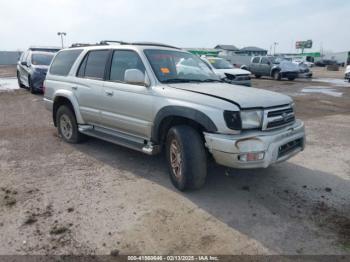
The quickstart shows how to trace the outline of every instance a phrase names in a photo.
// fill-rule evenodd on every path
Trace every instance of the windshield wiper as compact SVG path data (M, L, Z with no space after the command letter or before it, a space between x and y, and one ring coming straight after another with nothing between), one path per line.
M201 80L201 82L225 82L223 80L215 79L204 79L206 80Z
M172 79L168 79L161 81L164 83L187 83L192 81L187 79L174 78Z

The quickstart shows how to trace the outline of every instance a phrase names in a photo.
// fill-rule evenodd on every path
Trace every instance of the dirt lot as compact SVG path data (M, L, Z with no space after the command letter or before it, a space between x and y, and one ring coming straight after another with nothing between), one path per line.
M112 251L124 254L350 254L350 85L341 80L342 72L326 72L322 69L314 69L318 81L303 80L278 82L266 79L253 80L253 86L291 95L296 100L297 116L305 121L307 130L307 147L305 151L287 162L262 170L228 170L214 164L210 167L208 182L202 190L182 194L173 188L168 178L165 162L163 156L151 157L93 138L83 144L70 145L61 141L51 121L50 113L44 110L41 95L32 95L25 90L5 91L0 93L0 254L108 254ZM4 69L3 74L10 75Z

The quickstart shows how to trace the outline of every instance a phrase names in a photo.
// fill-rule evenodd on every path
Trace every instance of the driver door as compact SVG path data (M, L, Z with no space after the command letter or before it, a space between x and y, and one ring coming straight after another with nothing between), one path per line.
M132 50L114 50L112 57L108 76L103 88L102 93L103 101L101 105L101 124L105 127L146 139L151 136L153 109L153 93L151 88L141 85L126 83L124 80L126 70L133 69L137 69L146 75L146 71L143 62L137 53Z

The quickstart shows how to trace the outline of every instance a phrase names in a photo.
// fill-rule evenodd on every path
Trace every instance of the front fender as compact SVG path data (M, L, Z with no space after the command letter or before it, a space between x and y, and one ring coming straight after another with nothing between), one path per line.
M73 107L77 122L77 123L82 124L84 124L84 121L82 117L79 109L79 105L77 100L75 96L72 91L66 90L58 90L54 93L53 98L54 104L57 98L62 97L67 98L71 103Z
M152 131L152 141L158 142L160 133L159 134L161 124L164 119L171 116L176 117L181 117L189 119L194 121L201 125L205 128L207 132L216 132L218 129L214 123L207 115L200 111L195 109L181 106L166 106L159 110L154 120L154 123Z

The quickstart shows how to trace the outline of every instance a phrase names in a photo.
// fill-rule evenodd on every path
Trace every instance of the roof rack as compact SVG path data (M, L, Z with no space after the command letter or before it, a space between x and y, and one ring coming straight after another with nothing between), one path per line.
M91 46L102 45L99 43L94 44L84 43L74 43L68 48L81 47Z
M126 42L122 41L108 40L102 40L101 42L100 40L100 45L108 45L110 43L117 43L121 45L141 45L154 46L165 47L177 49L182 49L177 47L165 44L152 42Z

